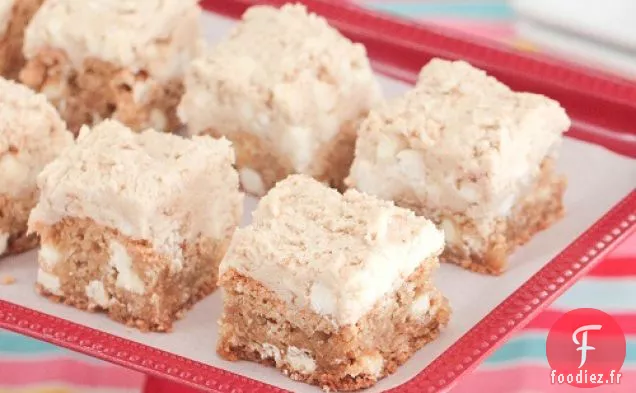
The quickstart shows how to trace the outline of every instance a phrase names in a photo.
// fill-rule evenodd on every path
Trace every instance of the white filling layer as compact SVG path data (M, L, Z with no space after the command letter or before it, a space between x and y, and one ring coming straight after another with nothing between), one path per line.
M110 249L111 257L109 264L116 269L118 273L116 281L116 286L137 294L142 294L146 291L143 282L133 269L131 258L123 245L113 240L110 244Z
M97 280L93 280L87 285L85 289L87 297L96 304L102 307L108 307L110 300L109 296L105 290L103 283Z
M2 255L7 249L8 245L9 233L0 232L0 255Z
M285 360L291 369L295 371L308 374L314 372L316 368L316 363L309 351L292 346L289 346L285 356Z
M37 282L49 292L55 295L61 295L62 293L60 289L61 285L59 277L56 276L41 269L39 269L37 275Z
M60 261L62 256L55 246L48 244L42 244L39 253L39 262L48 269L50 270Z

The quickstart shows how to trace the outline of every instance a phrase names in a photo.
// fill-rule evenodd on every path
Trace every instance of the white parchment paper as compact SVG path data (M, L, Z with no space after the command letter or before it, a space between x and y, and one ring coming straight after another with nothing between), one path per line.
M567 175L569 184L565 199L567 214L563 220L537 236L512 256L510 269L503 277L490 277L471 273L450 265L443 265L436 275L439 287L450 300L453 310L452 320L438 340L421 350L395 374L382 381L367 392L378 392L402 384L413 377L479 321L491 310L508 296L632 189L636 184L636 161L615 154L601 147L566 138L558 165L559 170ZM319 389L291 381L273 369L246 362L225 362L215 354L219 316L221 308L221 296L219 292L198 303L175 327L173 332L168 334L142 333L114 322L102 315L87 313L65 306L52 303L36 295L33 288L37 267L35 251L25 254L0 260L0 277L11 274L17 281L12 285L0 287L0 299L5 300L79 323L100 330L278 386L299 393L318 393ZM206 34L211 43L218 40L234 22L230 20L207 14L204 18ZM387 97L403 92L409 86L380 76ZM243 226L249 222L250 213L257 202L253 199L247 199L245 207Z

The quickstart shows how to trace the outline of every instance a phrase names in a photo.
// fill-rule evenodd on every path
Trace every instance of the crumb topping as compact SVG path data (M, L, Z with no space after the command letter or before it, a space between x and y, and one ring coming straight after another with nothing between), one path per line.
M216 239L225 237L237 224L242 212L242 195L238 190L238 175L233 168L234 154L229 142L224 139L216 140L209 137L196 137L192 140L150 130L137 134L116 121L106 120L93 128L83 127L76 144L67 150L43 170L37 181L42 197L31 215L29 225L32 230L37 223L54 224L65 217L90 218L134 238L148 240L159 250L180 260L182 241L194 241L200 234Z
M72 144L73 138L71 133L66 130L66 126L55 109L46 99L44 95L36 93L24 86L17 83L0 78L0 193L18 197L35 189L37 175L47 163L54 159L64 148Z
M167 79L181 75L190 59L197 53L200 36L199 18L200 10L196 0L56 0L47 0L36 13L25 32L24 52L27 58L32 58L41 50L47 48L63 49L76 68L80 68L85 58L93 57L138 71L143 70L156 79Z
M262 199L253 215L253 222L250 226L237 230L227 255L221 264L221 274L231 269L254 278L275 291L284 300L327 316L338 324L354 323L374 306L377 300L400 285L425 260L441 253L444 243L443 234L429 221L405 209L396 207L392 202L382 201L354 190L348 191L343 195L303 175L293 175L282 181Z

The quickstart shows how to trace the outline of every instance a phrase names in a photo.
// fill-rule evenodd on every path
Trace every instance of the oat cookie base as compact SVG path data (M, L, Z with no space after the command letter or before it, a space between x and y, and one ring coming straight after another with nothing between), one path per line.
M0 194L0 233L9 233L6 250L0 256L24 252L36 247L38 244L38 238L35 234L27 235L27 224L29 215L37 200L37 192L33 191L19 198L11 197L4 194Z
M555 173L554 163L552 159L547 159L542 163L541 172L536 181L524 195L516 201L509 216L500 218L495 222L495 229L491 237L482 240L486 246L483 252L477 253L465 247L449 245L439 259L446 262L454 263L472 271L484 274L497 275L504 273L508 266L508 257L517 248L528 242L537 233L549 227L563 217L565 211L562 200L567 184L566 178ZM477 233L473 221L460 214L454 213L429 214L428 209L417 204L416 199L413 195L404 195L396 200L396 204L414 210L417 214L432 217L439 224L443 219L452 222L458 234L467 233L473 235Z
M220 337L217 352L227 360L249 360L278 368L292 379L315 385L329 391L354 391L372 386L379 380L394 372L418 350L438 336L441 330L449 321L450 309L446 300L434 287L430 281L430 267L424 266L410 276L400 289L381 300L371 312L353 326L337 327L312 311L293 309L257 281L234 272L225 285L224 312L221 323ZM282 350L291 346L308 350L317 365L312 372L300 372L280 357L264 356L263 346L264 342ZM432 304L428 314L416 317L412 314L411 305L423 293L434 294L431 298ZM381 359L380 367L372 372L365 365L364 358Z
M183 93L182 81L174 79L164 83L159 83L151 79L145 71L135 72L96 58L89 58L85 60L81 69L74 69L64 51L53 49L45 49L28 61L20 73L21 82L32 88L45 94L56 107L66 122L69 130L77 134L81 126L85 124L92 125L106 118L114 118L137 132L151 127L159 131L177 131L181 125L176 114L176 108Z
M279 181L294 173L293 167L288 158L280 154L274 145L248 132L235 132L228 134L224 134L218 130L208 129L202 132L216 138L225 137L233 142L237 156L236 164L237 168L249 168L255 171L260 175L265 193ZM357 121L345 123L341 128L338 134L319 149L307 171L307 174L328 185L341 191L345 190L344 180L348 174L354 156Z
M52 226L41 226L37 228L44 244L54 247L61 256L59 261L51 267L40 259L40 268L58 278L60 282L59 293L53 293L38 283L37 288L40 293L54 301L64 303L84 310L105 312L113 319L144 331L170 331L174 322L196 302L211 293L217 286L219 264L230 241L200 238L195 244L185 244L183 248L184 262L180 271L170 268L171 262L167 257L156 253L149 242L130 238L113 229L102 226L89 219L66 218ZM116 283L119 272L109 264L110 256L109 243L115 241L124 247L132 262L132 270L144 283L144 293L136 293L119 287ZM107 305L98 304L87 296L86 287L94 280L101 282L109 299Z

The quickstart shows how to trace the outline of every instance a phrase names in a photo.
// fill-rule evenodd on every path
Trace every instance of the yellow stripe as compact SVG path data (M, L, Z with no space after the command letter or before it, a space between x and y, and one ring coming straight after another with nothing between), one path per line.
M515 49L527 52L538 52L539 48L533 44L525 40L521 39L514 39L511 44Z

